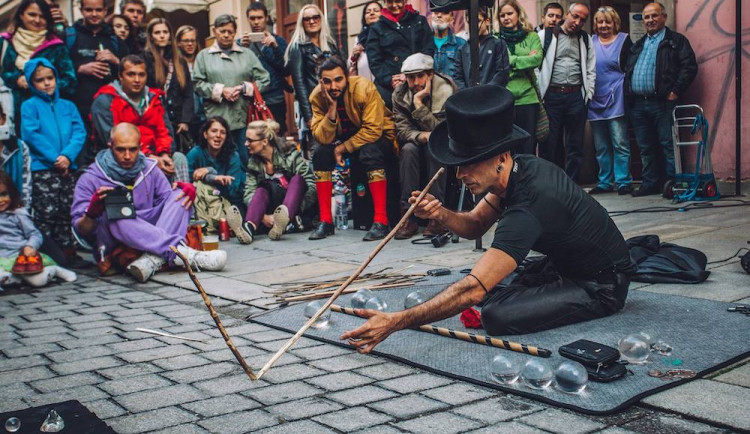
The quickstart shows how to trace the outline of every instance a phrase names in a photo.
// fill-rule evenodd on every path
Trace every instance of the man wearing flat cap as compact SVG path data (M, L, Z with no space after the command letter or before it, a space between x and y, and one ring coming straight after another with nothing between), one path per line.
M458 167L456 175L474 195L486 195L471 212L458 213L448 210L429 193L417 206L416 213L421 218L436 219L454 233L469 239L480 237L496 222L495 236L491 246L466 276L423 304L400 312L389 313L371 310L357 310L357 314L369 319L364 325L340 336L366 354L393 332L451 317L470 307L481 304L482 327L491 335L526 334L611 315L624 307L631 275L635 269L622 235L604 208L580 188L556 165L531 155L513 154L512 150L525 140L528 134L512 123L514 102L511 92L493 85L482 85L458 92L446 102L446 120L433 131L428 144L430 153L440 163ZM547 256L527 260L523 268L517 270L532 249ZM515 271L516 275L509 285L497 285ZM419 192L415 192L409 202L415 202Z
M458 89L450 78L434 72L432 57L421 53L416 53L406 58L402 65L401 71L407 80L397 86L393 94L393 112L398 141L400 145L399 161L401 188L401 207L403 213L409 206L408 200L413 191L421 189L425 184L420 178L424 164L430 180L441 166L427 151L427 143L431 133L439 123L445 119L445 103ZM407 239L413 237L419 230L417 218L413 216L395 235L395 239ZM431 220L422 234L426 237L431 237L442 233L446 230L435 220ZM445 175L434 184L432 191L437 200L443 201L445 188Z

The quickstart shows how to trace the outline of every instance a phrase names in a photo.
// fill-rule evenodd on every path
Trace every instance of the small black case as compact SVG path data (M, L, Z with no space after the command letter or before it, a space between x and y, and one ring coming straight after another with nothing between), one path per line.
M593 367L584 365L588 373L590 380L598 382L610 382L622 377L627 373L627 369L625 365L618 363L614 363L607 366Z
M127 219L136 219L136 212L132 195L132 193L129 189L118 187L108 192L104 199L106 215L109 221L113 221Z
M587 340L579 340L560 347L558 351L561 356L565 357L578 362L585 366L594 367L594 368L608 365L618 360L620 356L619 351L615 348L595 342Z

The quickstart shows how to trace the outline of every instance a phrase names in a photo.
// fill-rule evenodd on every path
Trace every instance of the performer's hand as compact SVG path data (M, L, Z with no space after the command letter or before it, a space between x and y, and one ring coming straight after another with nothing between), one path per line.
M442 203L429 193L423 197L420 203L416 205L414 215L422 219L438 219L440 212L442 209ZM413 191L408 201L410 204L414 204L421 193L421 191Z
M355 330L348 331L341 335L339 339L346 340L357 349L358 353L370 353L374 347L384 340L391 334L399 329L397 325L396 314L383 312L375 310L361 309L355 309L356 315L364 318L368 318L367 322Z
M183 182L176 182L172 184L172 189L180 188L181 192L176 197L175 201L182 201L181 205L186 209L190 209L190 208L195 200L196 194L196 190L195 186L191 183Z
M85 215L90 218L95 220L103 214L105 210L104 198L107 196L107 192L114 190L112 187L100 187L92 196L89 204L85 211Z

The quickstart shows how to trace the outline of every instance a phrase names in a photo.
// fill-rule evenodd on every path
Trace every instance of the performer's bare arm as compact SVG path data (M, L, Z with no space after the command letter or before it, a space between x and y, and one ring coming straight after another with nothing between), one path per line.
M492 225L500 216L498 212L500 200L497 196L492 193L487 193L484 199L480 201L470 212L455 212L443 207L442 203L430 194L427 194L415 210L415 215L420 218L427 219L434 219L440 222L453 233L461 237L468 239L475 239L481 237ZM419 191L413 191L409 203L414 203L421 192ZM489 201L493 206L488 205Z
M472 270L470 275L453 284L433 298L422 304L401 312L387 313L374 310L357 309L356 314L369 319L365 324L354 330L344 333L339 339L348 339L350 344L356 347L360 353L369 353L377 345L394 332L402 329L414 327L454 316L463 310L480 302L486 294L485 289L489 291L517 267L516 262L506 253L500 250L492 248L485 252Z

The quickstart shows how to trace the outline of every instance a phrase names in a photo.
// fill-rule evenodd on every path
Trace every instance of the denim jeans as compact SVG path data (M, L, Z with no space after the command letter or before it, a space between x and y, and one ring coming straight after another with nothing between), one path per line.
M660 190L659 180L664 176L668 179L673 179L675 175L675 168L674 151L672 135L672 112L678 101L652 100L646 100L638 96L634 96L629 106L629 116L640 151L643 168L643 188L651 190Z
M587 112L587 108L580 92L574 92L566 94L548 91L543 99L549 119L549 136L545 143L540 145L539 156L549 161L555 161L556 148L561 138L566 154L564 169L566 173L572 180L577 182L583 155L583 142Z
M599 166L598 179L598 187L610 190L614 185L618 188L632 184L632 179L629 168L630 160L630 151L627 130L627 123L625 117L621 116L613 119L591 121L590 123L593 134L596 152L596 158Z

